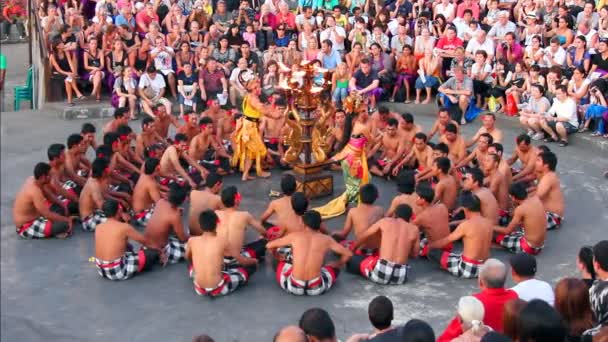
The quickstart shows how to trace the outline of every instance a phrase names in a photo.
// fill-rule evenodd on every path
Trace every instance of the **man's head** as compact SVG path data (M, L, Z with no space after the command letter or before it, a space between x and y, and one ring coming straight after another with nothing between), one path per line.
M172 206L176 208L181 206L187 198L189 194L189 186L181 186L177 184L171 184L168 195L167 199Z
M285 196L290 196L296 191L297 185L297 184L296 180L294 176L289 174L284 174L281 179L281 190Z
M211 233L215 233L219 220L217 215L214 210L208 209L204 211L199 215L199 224L204 233L206 232Z
M207 116L206 116L199 119L198 124L202 134L203 133L209 135L213 133L214 127L214 123L212 118ZM194 121L196 117L194 113L191 118L191 121Z
M305 333L300 327L296 326L290 326L283 328L278 332L273 339L273 342L307 342L307 338Z
M451 26L450 26L445 30L445 34L448 39L451 40L455 38L457 33L455 27Z
M374 203L378 197L378 191L377 187L373 184L369 183L360 188L360 199L363 204L367 204L370 205Z
M321 226L322 220L321 216L319 212L314 210L307 210L302 216L302 220L305 226L310 229L314 231L319 231L319 230ZM300 325L306 332L306 329L300 324Z
M465 75L463 67L459 65L457 65L451 70L453 70L454 76L458 82L463 82Z
M403 219L404 221L409 222L413 214L413 211L410 205L406 204L399 204L395 209L394 217L399 219Z
M509 194L514 202L517 203L521 203L527 198L528 194L526 185L522 182L515 182L510 185L509 190Z
M565 341L567 334L567 330L563 318L556 309L543 300L537 299L533 299L523 308L519 314L517 328L519 333L518 340L521 341Z
M160 163L159 159L155 158L147 158L144 163L144 173L147 175L156 175L157 173L160 169Z
M308 200L303 192L296 192L291 195L291 204L292 208L296 214L296 215L301 216L308 210L309 201Z
M482 30L477 30L476 33L476 38L479 43L484 43L486 39L487 34L486 31Z
M464 191L461 195L461 204L464 210L465 217L470 218L473 213L480 214L481 210L481 204L480 200L476 195L469 191Z
M409 130L413 128L414 126L414 116L410 113L402 113L401 116L402 119L401 124L403 129Z
M516 139L517 148L522 152L526 153L530 149L531 145L531 137L524 133L519 135Z
M81 128L81 132L80 133L87 142L94 141L95 137L96 129L94 125L90 123L84 123Z
M482 171L478 168L469 168L463 177L463 189L471 191L479 188L483 186L483 182L484 176Z
M447 140L452 142L456 141L456 140L458 136L458 130L457 126L453 123L449 122L451 123L446 124L445 127L445 133L444 133Z
M449 158L445 157L439 157L441 158L436 158L433 162L433 173L436 175L442 174L446 175L449 173L451 166L451 162Z
M498 15L498 20L501 25L506 25L508 21L509 15L508 11L500 11Z
M91 177L95 179L97 179L101 178L109 173L109 168L108 170L109 163L107 159L103 158L96 158L91 165Z
M375 329L380 330L384 330L390 327L393 319L393 305L390 299L384 296L376 296L370 303L368 307L368 316L371 323Z
M327 39L325 40L323 40L321 44L321 48L324 54L331 54L333 46L333 44L331 40Z
M299 322L299 327L305 332L309 339L309 342L332 342L336 341L335 327L333 322L328 313L324 310L320 308L312 308L303 313Z
M487 151L488 147L492 144L494 139L493 138L489 133L481 133L477 144L480 151Z
M148 132L152 131L155 127L155 121L153 118L149 117L145 117L142 121L142 131L147 133Z
M555 93L554 91L556 98L561 102L565 102L568 97L567 87L564 85L560 85L562 84L555 86Z
M604 279L608 273L608 240L602 240L596 244L593 248L593 256L594 254L593 262L594 268L597 274Z
M401 336L406 337L400 341L425 342L435 342L435 335L433 330L429 324L424 321L417 319L410 319L401 329Z
M510 258L511 273L513 278L516 283L518 283L524 280L532 278L535 276L537 269L537 263L535 257L529 254L525 253L518 253Z
M217 173L213 172L208 175L205 180L205 184L206 188L210 190L211 192L215 194L219 193L222 187L223 183L223 177Z
M182 152L187 150L189 146L188 143L188 138L185 134L181 133L177 133L174 137L174 144L178 150L178 151Z
M56 143L50 145L47 150L47 155L49 162L50 163L59 165L63 163L65 159L65 145Z
M40 162L35 165L34 170L34 178L36 182L42 185L47 184L51 181L49 175L51 168L49 164L42 162Z
M435 159L441 157L448 157L449 153L449 147L444 143L441 142L436 144L433 147L433 158Z
M360 62L360 67L361 71L365 74L369 74L369 73L371 70L370 60L367 58L362 58Z
M416 205L424 207L433 203L435 196L434 190L428 185L424 184L423 184L416 186L416 195L417 193Z
M71 134L67 139L67 144L68 150L79 150L77 151L82 152L86 151L87 146L84 139L82 135L78 134Z
M406 194L411 194L414 192L416 183L415 176L415 171L401 171L396 178L396 182L397 188L399 193Z
M102 210L107 218L113 218L120 217L123 211L122 205L116 200L114 199L106 199L103 204L102 206Z
M502 144L498 143L495 142L488 147L488 153L490 153L498 155L500 157L502 157L504 149Z
M483 169L485 172L489 172L497 169L499 165L500 161L500 157L496 154L488 152L485 156L483 162L482 160L482 165Z
M544 173L548 172L552 172L556 170L557 163L557 159L556 155L552 152L548 151L550 152L543 152L538 155L536 162L536 170Z
M236 187L234 186L228 186L223 189L220 196L221 196L221 200L224 207L229 208L237 207L240 203L241 199L241 197Z
M480 266L479 271L479 277L478 281L480 288L485 289L494 289L503 288L507 277L507 272L505 264L498 259L490 258L485 261L483 265Z
M439 123L445 126L446 125L449 123L450 123L451 119L448 109L444 107L443 107L439 109L438 116Z
M399 123L397 119L393 118L389 118L387 121L386 132L389 137L394 137L397 135L397 131Z
M422 151L426 148L427 144L427 138L426 134L422 133L423 132L419 132L415 134L414 139L414 146L418 151Z
M127 124L128 124L129 120L128 114L129 110L128 107L118 107L120 108L116 108L113 115L114 119L118 125Z

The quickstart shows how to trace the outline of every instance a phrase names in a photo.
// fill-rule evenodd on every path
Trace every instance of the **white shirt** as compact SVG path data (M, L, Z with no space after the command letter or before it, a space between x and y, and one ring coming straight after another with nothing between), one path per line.
M156 73L155 79L151 79L147 73L144 73L141 77L139 81L139 85L138 85L140 89L148 88L152 89L152 90L155 95L155 97L159 95L161 89L166 87L166 84L164 80L163 76L158 73Z
M172 47L164 46L165 51L158 51L161 50L157 47L151 50L151 54L155 54L158 53L154 59L154 62L156 69L166 75L173 72L172 61L172 55L168 52L173 52Z
M529 301L535 299L539 299L544 301L553 306L555 296L552 287L546 282L536 279L531 279L520 282L511 289L518 294L519 298L525 301Z
M556 114L557 118L566 119L569 123L575 127L578 127L578 121L576 103L572 98L568 97L564 102L560 102L556 97L551 107L548 112L551 115Z
M566 61L566 51L560 46L559 46L557 51L556 52L552 52L550 47L545 48L544 51L545 51L542 64L545 66L549 67L553 65L552 61L556 63L560 66L564 66Z
M450 17L455 17L456 11L455 13L456 8L455 4L451 3L449 3L446 5L442 4L444 3L440 3L436 5L435 10L435 15L440 14L442 14L449 20Z
M465 51L470 53L474 55L475 54L477 50L482 50L486 51L489 55L493 55L494 53L494 43L491 39L487 38L486 37L485 42L481 43L476 39L478 38L474 38L469 41L465 50Z
M335 28L335 35L332 31L330 27L321 32L320 36L320 40L322 41L327 39L331 40L333 44L333 48L336 50L341 51L345 50L344 42L343 40L340 44L336 40L336 35L341 37L346 38L346 34L345 29L341 27L336 25Z

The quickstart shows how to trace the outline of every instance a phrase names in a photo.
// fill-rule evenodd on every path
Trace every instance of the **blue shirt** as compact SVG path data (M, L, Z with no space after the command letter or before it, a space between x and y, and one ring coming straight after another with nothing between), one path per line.
M119 15L115 17L115 25L118 26L122 25L124 24L132 27L136 27L135 17L132 17L129 21L125 18L123 14L119 14Z
M333 49L332 48L332 53L328 55L327 55L322 52L319 53L323 67L327 69L332 70L336 69L338 65L341 61L341 57L339 52Z

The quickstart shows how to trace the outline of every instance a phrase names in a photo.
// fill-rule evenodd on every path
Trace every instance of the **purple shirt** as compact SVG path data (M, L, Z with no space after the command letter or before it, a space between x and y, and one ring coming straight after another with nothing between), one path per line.
M524 54L524 50L521 44L515 43L511 48L511 53L515 58L515 59L512 63L518 62L522 61ZM498 55L499 52L506 60L506 52L503 51L502 44L499 44L496 50Z

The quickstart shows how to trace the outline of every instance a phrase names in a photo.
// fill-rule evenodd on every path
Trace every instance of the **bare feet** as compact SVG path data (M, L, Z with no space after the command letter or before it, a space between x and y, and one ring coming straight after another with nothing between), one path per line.
M243 182L247 182L246 181L255 179L255 177L253 176L243 174L242 179Z
M272 175L271 174L270 172L263 171L262 173L258 174L259 177L264 178L268 178Z
M417 99L413 102L416 104L420 104L420 99Z
M431 99L429 98L427 98L421 103L426 104L430 103Z

